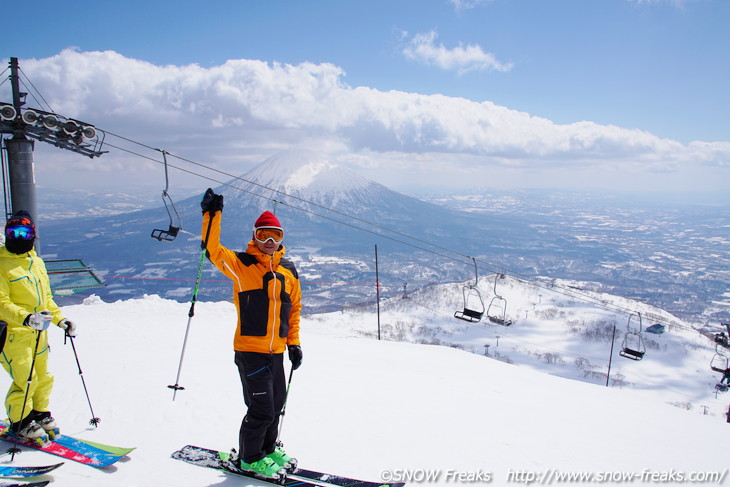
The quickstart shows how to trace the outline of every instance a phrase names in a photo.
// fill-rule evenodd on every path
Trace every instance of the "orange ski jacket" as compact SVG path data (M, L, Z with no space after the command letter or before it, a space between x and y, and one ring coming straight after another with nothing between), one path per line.
M284 257L285 249L283 245L272 255L260 252L252 240L244 252L235 252L220 244L221 219L222 211L217 211L212 218L208 212L203 215L202 232L204 240L208 234L206 249L208 258L222 273L232 280L234 301L238 314L237 326L233 344L235 351L266 353L283 353L288 345L300 345L299 337L301 304L301 289L296 268L290 260Z

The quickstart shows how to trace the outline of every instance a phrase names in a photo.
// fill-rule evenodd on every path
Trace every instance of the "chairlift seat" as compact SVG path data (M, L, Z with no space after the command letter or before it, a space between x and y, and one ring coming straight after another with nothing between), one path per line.
M634 360L638 361L642 359L645 353L645 351L634 350L629 348L623 348L619 353L620 356Z
M482 312L466 308L462 311L457 311L454 313L454 317L466 321L473 323L478 322L482 319L483 315L483 310Z
M513 323L511 322L513 321L504 319L494 316L488 316L488 318L490 322L504 326L509 326Z
M151 237L156 239L160 241L173 241L177 236L179 232L180 228L170 225L168 229L169 230L155 229L151 232Z

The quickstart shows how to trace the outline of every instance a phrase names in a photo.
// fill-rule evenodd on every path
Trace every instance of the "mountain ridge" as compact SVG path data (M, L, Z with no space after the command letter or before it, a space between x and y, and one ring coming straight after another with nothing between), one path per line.
M428 222L443 222L464 232L474 224L469 215L394 192L380 184L361 177L343 166L316 154L309 154L303 160L291 153L266 160L240 177L213 189L224 196L222 242L231 248L244 248L250 237L250 225L263 210L274 210L286 228L287 238L284 244L306 273L308 268L316 268L314 274L326 276L328 280L373 280L372 250L374 245L397 253L396 259L408 254L411 245L428 246L421 241L447 238L450 232ZM64 258L81 257L102 274L110 276L127 275L138 278L155 276L159 282L144 281L134 282L115 281L99 293L106 295L138 296L151 292L170 297L180 297L179 284L163 282L192 274L188 269L199 257L200 196L192 196L176 203L174 207L183 220L183 231L174 242L156 242L148 236L153 228L167 229L166 214L163 209L145 209L129 213L74 220L75 234L68 234L66 222L43 222L43 253L49 257ZM345 264L320 265L322 255L342 258L354 254L361 256ZM228 297L228 286L212 283L211 295ZM436 278L439 268L454 266L447 261L435 263L430 274ZM308 174L311 178L298 178L299 186L291 185L291 178L297 174ZM419 240L409 239L408 235L420 233ZM392 273L385 268L383 276ZM404 272L394 268L395 274Z
M337 161L317 153L300 154L291 152L271 157L243 175L215 188L225 199L222 232L223 245L242 250L250 238L251 224L262 210L274 210L287 229L286 248L304 276L319 283L306 289L313 310L336 309L344 303L373 300L373 288L369 285L343 287L335 282L375 282L375 245L380 255L379 276L381 284L400 289L405 283L412 289L440 282L461 282L475 277L471 255L479 261L479 273L508 272L526 279L562 278L585 282L595 289L644 300L675 313L702 314L707 306L697 296L709 296L705 288L721 294L722 278L705 279L702 287L696 279L702 269L677 272L679 262L667 259L665 263L653 257L658 251L671 252L663 243L652 246L641 236L650 234L639 225L613 228L615 218L596 218L582 202L576 202L575 216L548 199L524 200L522 205L507 211L493 197L475 200L482 212L456 210L399 193L361 177ZM153 294L183 300L189 297L200 255L200 206L203 187L198 194L175 202L183 222L183 230L175 242L157 242L149 237L153 228L166 229L168 224L165 208L158 207L107 216L75 218L71 233L67 220L49 221L41 219L43 256L54 258L82 258L100 274L107 276L107 288L93 291L107 297L129 297ZM212 299L229 299L230 289L209 266L205 266L203 291ZM702 263L703 268L722 266L723 260ZM628 237L637 239L632 249L623 244ZM666 227L664 217L650 228ZM683 260L703 253L686 251ZM682 298L689 291L697 294L693 297Z

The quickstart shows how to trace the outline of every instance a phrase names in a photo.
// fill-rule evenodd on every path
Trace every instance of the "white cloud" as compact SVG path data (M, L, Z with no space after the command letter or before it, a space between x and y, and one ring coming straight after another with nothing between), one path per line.
M699 1L697 0L626 0L630 3L641 5L647 5L668 4L680 8L684 7L688 3L694 1Z
M454 7L457 12L461 11L466 10L480 6L490 2L492 0L448 0Z
M430 170L418 177L437 179L445 175L488 180L496 170L508 171L514 181L539 173L542 183L549 184L550 172L614 170L619 178L626 174L665 172L670 175L702 166L705 173L715 172L709 183L721 186L730 168L730 142L695 142L684 144L639 130L584 122L561 124L492 103L438 95L425 95L396 91L384 92L365 87L352 88L344 82L345 71L335 65L305 63L292 65L251 60L231 60L219 66L158 66L111 52L82 52L66 50L50 58L21 61L21 68L59 114L95 124L98 128L236 174L242 174L252 165L281 150L303 147L347 153L370 171L411 179L415 161L426 161ZM127 171L134 164L154 170L151 181L159 182L160 169L146 160L107 148L111 152L93 161L51 147L45 154L55 154L44 162L42 174L55 170L56 182L95 171ZM160 161L159 153L126 143L127 147ZM7 100L7 83L0 87L0 100ZM106 141L119 145L126 144L109 134ZM682 178L676 186L691 184Z
M433 30L428 32L415 34L402 51L406 58L445 70L454 71L463 74L472 71L483 71L487 70L508 71L512 68L512 64L498 61L494 55L485 51L478 45L470 44L466 46L461 45L450 49L441 44L436 44L437 33Z

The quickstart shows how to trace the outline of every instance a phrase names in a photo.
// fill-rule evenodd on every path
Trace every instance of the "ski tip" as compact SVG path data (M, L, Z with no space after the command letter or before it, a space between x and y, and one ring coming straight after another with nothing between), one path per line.
M26 483L0 483L0 487L42 487L48 485L50 482L50 480L46 480L44 481L38 481Z
M13 467L9 466L5 467L0 467L0 477L7 478L26 478L35 477L46 474L60 467L64 462L55 464L40 466L21 466ZM3 487L3 484L0 484L0 487ZM20 485L26 485L25 483Z

